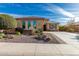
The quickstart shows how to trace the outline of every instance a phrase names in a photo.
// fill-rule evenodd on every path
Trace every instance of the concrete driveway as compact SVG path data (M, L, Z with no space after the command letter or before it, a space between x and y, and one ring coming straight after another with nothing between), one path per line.
M61 42L61 41L64 42L68 44L79 44L79 34L67 32L46 32L44 33L49 33L56 38Z

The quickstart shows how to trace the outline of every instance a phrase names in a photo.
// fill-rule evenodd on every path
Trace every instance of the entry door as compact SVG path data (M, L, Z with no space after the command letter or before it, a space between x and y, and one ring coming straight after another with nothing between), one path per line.
M46 25L47 24L43 25L43 30L46 31Z

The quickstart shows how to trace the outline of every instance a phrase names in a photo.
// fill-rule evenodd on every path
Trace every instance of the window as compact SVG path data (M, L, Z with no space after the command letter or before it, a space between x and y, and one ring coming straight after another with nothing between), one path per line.
M33 23L33 27L36 28L36 20L34 20Z
M29 19L28 21L28 29L30 29L31 25L31 23Z
M22 24L22 28L25 29L25 21L23 19Z

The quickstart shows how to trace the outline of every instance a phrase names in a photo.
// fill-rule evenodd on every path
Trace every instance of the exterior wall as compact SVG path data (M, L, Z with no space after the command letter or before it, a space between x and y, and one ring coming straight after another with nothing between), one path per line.
M49 28L49 24L47 24L47 30L51 29Z
M43 28L44 22L43 20L37 20L37 24L36 28Z
M27 20L25 21L26 25L25 29L28 30L28 21Z
M23 28L22 27L22 21L21 20L17 20L17 27Z
M33 20L30 21L31 23L30 29L33 30Z
M22 20L24 20L25 21L26 25L25 25L25 28L26 30L30 30L28 29L28 21L30 21L31 24L30 29L32 30L35 27L33 26L33 22L36 21L36 28L42 28L43 29L43 25L48 21L47 19L43 19L43 18L18 18L16 19L18 23L20 23L16 26L22 28ZM21 24L19 25L19 24Z

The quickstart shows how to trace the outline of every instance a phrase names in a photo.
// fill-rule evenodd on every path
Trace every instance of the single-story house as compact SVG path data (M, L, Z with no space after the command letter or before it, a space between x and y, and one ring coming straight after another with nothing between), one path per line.
M16 18L17 22L17 27L22 28L25 30L31 30L40 28L44 30L47 30L48 28L48 24L47 23L49 20L45 18L33 17L27 17L23 18Z
M49 19L37 17L26 17L22 18L16 18L17 22L17 28L21 28L25 30L26 32L26 30L30 31L28 30L39 29L39 28L43 29L43 31L53 30L51 31L55 30L58 30L58 25L55 24L57 23L53 23L53 26L52 24L51 26L52 22L49 22Z

